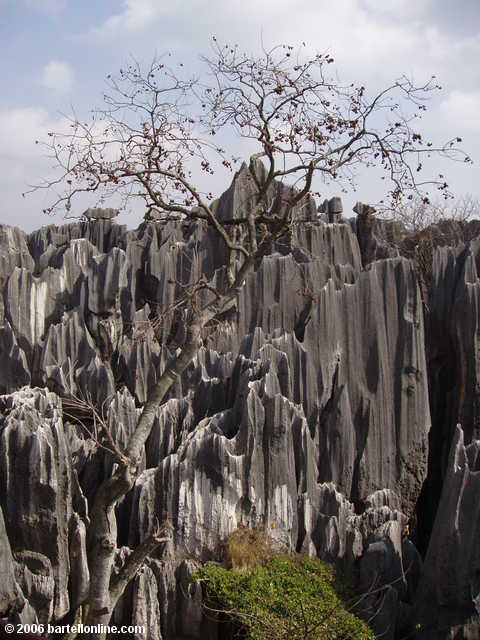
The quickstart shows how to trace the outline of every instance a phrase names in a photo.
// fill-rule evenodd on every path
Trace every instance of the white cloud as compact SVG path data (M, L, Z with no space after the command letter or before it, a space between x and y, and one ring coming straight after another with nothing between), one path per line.
M449 124L454 125L459 131L475 132L480 133L480 90L465 91L459 90L454 90L448 96L446 100L444 100L440 106L440 114Z
M338 63L340 76L378 86L405 73L422 81L434 74L442 75L441 82L458 77L459 63L480 55L480 38L472 38L470 42L445 32L429 15L434 0L337 0L333 3L328 0L300 0L295 6L295 26L290 19L292 9L290 0L243 0L239 3L234 0L214 1L207 3L197 0L181 3L170 0L123 0L121 12L111 16L88 34L88 38L110 46L112 42L120 43L119 56L134 50L136 56L151 57L154 47L161 52L168 49L189 57L195 66L196 53L204 52L212 35L238 45L248 50L258 51L262 38L267 47L283 42L293 44L305 41L313 51L330 51Z
M8 181L9 177L24 178L23 190L26 190L27 174L31 183L33 175L37 176L50 172L52 162L46 160L46 150L42 144L49 140L48 133L52 131L59 132L69 132L69 123L66 117L52 118L46 109L39 107L17 107L15 108L0 108L0 175ZM38 177L34 179L38 181Z
M123 33L140 33L152 25L162 12L162 3L152 0L123 0L124 7L122 12L111 16L99 27L94 29L94 33L101 38L111 38Z
M68 63L55 60L51 60L44 68L40 78L40 82L44 87L53 91L58 95L65 95L71 91L73 84L73 73L72 69Z
M10 158L29 160L35 152L35 141L41 139L45 139L48 131L48 113L45 109L36 107L27 107L25 108L0 109L0 142L1 156L6 156Z
M2 201L0 205L0 222L16 225L31 229L47 222L41 210L50 205L51 195L43 191L37 192L26 198L22 198L22 194L29 189L29 185L37 184L41 181L40 177L47 178L51 175L51 167L52 161L45 158L45 150L39 145L35 144L36 140L43 141L48 140L47 132L68 130L65 118L52 118L46 109L39 107L0 108L0 191L2 195Z

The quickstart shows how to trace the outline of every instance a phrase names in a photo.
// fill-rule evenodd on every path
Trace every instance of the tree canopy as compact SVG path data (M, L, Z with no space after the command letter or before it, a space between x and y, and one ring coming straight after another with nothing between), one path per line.
M449 196L448 185L443 175L431 176L426 173L424 163L433 155L438 154L469 163L469 157L459 149L460 138L445 141L439 145L425 139L419 127L430 96L440 88L434 77L418 85L404 75L373 95L363 84L342 84L333 73L334 58L328 53L309 56L305 45L297 50L287 45L280 45L255 56L242 52L237 46L221 45L214 38L212 55L201 59L202 74L189 78L182 63L178 64L169 54L156 59L146 68L134 60L109 78L102 108L95 110L88 123L73 115L68 132L51 132L45 144L57 170L56 178L38 185L55 191L48 213L63 208L70 212L75 197L82 193L94 194L97 204L102 204L112 196L120 197L121 208L136 198L144 202L147 217L152 214L164 220L177 216L204 220L215 228L228 245L226 229L219 223L210 207L212 194L201 190L197 183L200 172L211 176L222 166L232 169L238 160L240 141L248 141L250 173L257 192L253 220L271 225L281 217L288 219L294 202L283 202L282 210L274 210L267 194L274 180L287 181L297 188L293 199L296 203L311 190L316 176L343 184L355 184L360 169L377 167L388 183L382 196L391 202L417 195L428 198L426 193L431 186ZM267 171L260 171L257 160L263 161Z

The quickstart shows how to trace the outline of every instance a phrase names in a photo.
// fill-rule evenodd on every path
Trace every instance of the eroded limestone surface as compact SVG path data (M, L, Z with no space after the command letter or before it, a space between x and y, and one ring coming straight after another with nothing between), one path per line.
M283 548L315 554L340 564L353 584L366 592L376 585L388 585L386 592L372 594L364 601L364 614L382 608L373 625L381 638L394 638L411 631L421 602L431 601L451 612L468 603L478 608L478 574L478 550L478 452L473 443L465 449L457 437L448 471L425 565L406 531L427 475L428 438L431 425L423 306L414 265L372 238L372 225L344 221L337 204L319 217L310 199L296 214L302 220L286 243L279 243L247 279L233 312L221 326L205 335L201 349L159 408L134 489L119 507L118 566L151 531L157 519L173 524L173 541L155 553L125 593L114 614L114 620L148 625L152 638L209 637L208 622L202 619L200 591L188 582L190 557L214 558L223 539L241 524L264 527ZM222 247L211 231L203 231L200 224L150 222L130 232L97 212L86 221L42 228L28 236L16 228L1 227L0 372L0 494L0 528L2 569L0 612L17 610L43 621L60 620L72 606L77 607L88 592L88 510L99 483L111 472L112 462L73 418L66 397L88 395L104 412L117 443L122 448L135 428L141 406L171 353L183 345L182 318L158 316L200 272L223 287ZM434 263L433 301L428 312L442 317L459 353L455 392L467 443L477 436L478 241L465 248L438 250ZM218 217L241 215L251 188L241 172L216 205ZM455 563L455 583L443 586L438 566ZM446 628L470 623L446 615ZM456 565L465 545L470 549L468 559ZM414 598L421 577L421 596Z

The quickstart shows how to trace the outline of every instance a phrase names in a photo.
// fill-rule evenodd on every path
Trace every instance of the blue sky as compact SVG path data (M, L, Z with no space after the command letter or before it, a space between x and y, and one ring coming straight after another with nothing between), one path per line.
M50 222L40 211L49 201L44 192L21 198L28 184L49 175L50 165L35 145L35 139L44 139L48 131L62 125L62 113L70 113L72 107L85 118L90 107L100 107L105 75L119 69L131 55L146 62L167 50L175 52L193 69L197 67L199 54L208 52L211 35L253 51L258 50L261 38L269 45L285 42L295 44L305 41L312 51L330 51L335 58L340 78L360 82L375 90L405 72L420 82L435 73L445 90L431 103L425 132L439 141L458 135L464 139L464 147L475 162L471 167L432 162L432 173L445 172L452 187L459 196L469 193L480 199L480 0L274 0L209 0L184 0L181 4L167 0L100 0L0 0L0 67L4 89L0 95L0 222L16 225L28 230ZM344 197L345 208L349 210L356 200L375 201L381 199L380 186L366 173L359 182L358 192ZM227 186L225 178L217 176L210 188L217 193ZM125 221L132 227L138 222L139 216L132 215ZM325 195L335 195L333 187ZM63 221L58 217L52 221L59 224Z

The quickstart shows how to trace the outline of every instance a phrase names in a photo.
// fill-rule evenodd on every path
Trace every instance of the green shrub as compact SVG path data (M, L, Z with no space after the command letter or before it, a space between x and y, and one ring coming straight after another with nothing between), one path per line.
M206 606L218 611L231 620L238 623L243 632L242 636L254 640L371 640L375 637L369 627L348 610L348 591L333 566L322 562L316 558L300 556L273 555L262 563L244 570L234 568L229 569L213 564L206 564L195 574L194 578L203 580L206 591Z

